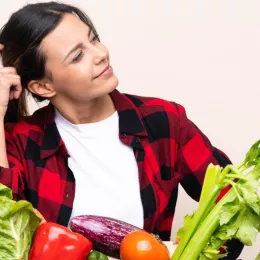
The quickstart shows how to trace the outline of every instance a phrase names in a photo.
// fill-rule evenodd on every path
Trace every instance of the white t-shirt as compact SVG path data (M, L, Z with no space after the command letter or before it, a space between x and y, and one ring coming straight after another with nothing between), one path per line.
M132 148L125 145L119 140L119 118L117 112L105 120L96 123L82 124L74 125L67 120L56 110L55 121L59 132L65 144L70 156L68 161L69 167L73 172L76 182L76 187L75 198L71 218L80 215L96 215L110 217L121 220L139 227L143 229L143 209L140 194L140 190L138 174L138 166Z

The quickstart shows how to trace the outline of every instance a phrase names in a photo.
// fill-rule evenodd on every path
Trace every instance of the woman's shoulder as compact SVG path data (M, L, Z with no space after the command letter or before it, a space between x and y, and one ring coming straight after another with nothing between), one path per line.
M18 121L19 122L14 122L6 123L5 126L5 131L7 135L15 136L18 135L28 135L30 131L42 132L43 131L43 127L50 109L49 106L45 106L37 110L31 115L25 116Z
M174 101L172 101L158 97L148 96L143 96L125 93L124 95L138 108L143 108L143 107L152 109L171 113L175 113L177 115L181 115L184 111L185 113L185 108L180 104Z

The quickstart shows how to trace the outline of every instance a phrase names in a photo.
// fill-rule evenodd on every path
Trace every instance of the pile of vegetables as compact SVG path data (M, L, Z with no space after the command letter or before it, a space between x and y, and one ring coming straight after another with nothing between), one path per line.
M225 245L226 241L232 239L239 239L244 245L251 246L256 239L257 233L260 232L260 198L258 192L260 176L260 141L257 141L251 148L246 155L245 160L237 167L229 165L223 169L219 166L209 165L206 173L198 208L192 215L186 215L184 222L184 227L178 231L177 236L180 242L175 251L171 259L174 260L205 260L209 259L213 260L222 258L228 254ZM229 191L218 201L221 191L229 187Z
M228 254L225 244L227 240L237 238L246 245L252 245L260 229L260 198L258 192L260 176L260 140L254 144L246 155L245 160L238 166L229 165L224 168L210 164L207 169L198 208L192 215L185 216L184 225L178 232L177 237L179 243L171 258L167 248L159 238L136 227L116 219L87 215L74 217L70 223L70 229L57 224L44 221L40 214L35 210L29 202L21 200L16 202L12 200L12 193L10 189L0 183L0 260L108 260L107 255L127 260L217 260ZM225 188L227 191L224 196L220 196Z
M169 260L170 257L168 249L158 237L125 222L111 218L96 216L91 216L79 216L72 219L70 225L71 230L80 233L91 240L95 249L108 255L125 260Z
M170 256L167 247L156 237L134 226L116 219L96 216L79 216L72 219L70 225L71 230L65 227L55 223L45 221L39 212L36 211L29 202L22 200L16 202L12 200L12 191L4 185L0 184L0 259L3 260L108 260L107 255L115 257L119 257L123 260L142 260L146 259L153 260L169 260Z
M42 221L41 215L35 210L29 202L22 200L16 202L12 200L12 190L2 184L0 184L0 260L7 260L74 260L109 260L105 255L93 250L92 242L79 233L73 232L67 228L54 223Z

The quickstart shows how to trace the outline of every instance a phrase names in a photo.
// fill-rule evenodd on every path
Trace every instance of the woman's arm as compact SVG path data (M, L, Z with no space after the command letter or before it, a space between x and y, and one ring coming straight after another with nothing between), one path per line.
M8 124L3 127L0 122L0 179L0 183L5 185L12 189L13 195L14 200L22 199L26 199L24 192L26 185L24 175L24 166L22 162L23 161L19 152L17 145L18 142L12 134L14 124Z
M12 135L5 131L6 127L4 123L4 119L8 108L9 100L19 99L22 89L20 77L17 73L15 67L2 67L0 63L0 182L13 190L14 198L19 197L24 197L22 195L24 190L23 177L22 179L23 171L23 166L21 160L19 160L20 155L13 139ZM4 49L4 45L0 44L0 52Z
M193 198L194 200L199 201L201 191L205 175L207 168L210 163L216 164L224 167L228 164L231 164L231 162L227 156L222 152L213 146L209 140L200 130L196 125L187 118L185 110L183 107L179 106L180 125L179 129L178 142L178 158L176 164L176 171L180 173L184 177L181 181L182 186L189 196ZM243 244L238 240L234 239L227 242L226 245L228 247L229 255L222 260L235 260L240 254L243 249ZM221 192L222 197L228 189L226 189Z

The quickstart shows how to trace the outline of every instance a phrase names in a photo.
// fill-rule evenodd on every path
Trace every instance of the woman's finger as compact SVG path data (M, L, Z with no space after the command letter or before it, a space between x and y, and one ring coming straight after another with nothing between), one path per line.
M12 91L10 91L9 94L9 100L13 100L14 96L14 92Z
M0 73L10 74L14 74L18 76L17 73L16 69L13 67L2 67L4 68L0 68Z
M17 85L17 87L16 85L12 91L14 95L14 98L17 99L20 97L22 90L22 86L21 85Z

